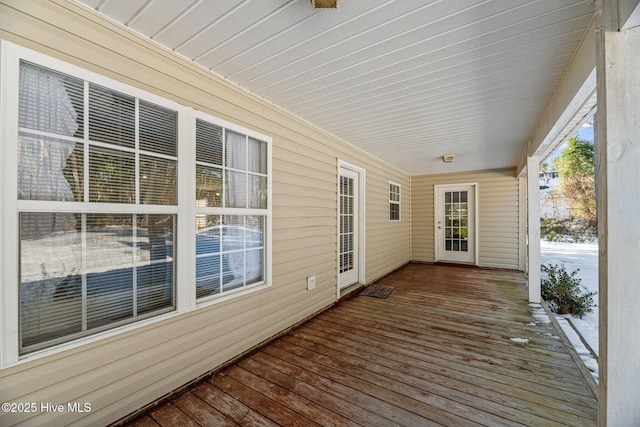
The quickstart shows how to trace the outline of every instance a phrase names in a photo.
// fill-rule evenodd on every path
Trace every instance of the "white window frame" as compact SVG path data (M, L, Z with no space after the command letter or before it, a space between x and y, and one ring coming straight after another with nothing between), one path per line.
M401 184L389 180L388 186L389 194L388 193L389 205L388 216L389 222L401 222ZM398 205L398 219L391 219L391 205ZM397 193L398 197L397 201L391 199L394 193L391 187L396 185L398 189Z
M265 234L264 263L265 267L264 280L233 291L229 291L199 299L196 304L200 307L205 307L218 302L225 301L239 293L244 293L249 290L256 288L260 289L271 284L271 261L272 197L271 189L272 183L271 138L208 114L198 111L194 111L193 130L193 172L191 176L191 182L193 197L193 216L194 226L191 230L195 230L195 218L196 214L215 215L246 215L265 216ZM196 140L195 119L200 119L228 130L243 134L249 137L267 142L267 209L236 208L222 207L202 207L196 206L195 195L195 184L193 180L195 176L195 152ZM194 252L193 260L194 282L195 287L195 262L196 258Z
M357 226L358 237L357 241L358 247L358 279L357 283L366 283L366 169L347 162L342 160L338 159L337 167L336 186L336 247L336 272L338 272L336 283L336 300L343 296L342 291L350 287L343 287L340 282L340 250L340 228L339 224L340 202L340 174L343 169L354 172L358 174L358 228Z
M256 286L249 286L237 292L225 293L202 304L196 304L195 289L195 187L193 182L195 175L195 117L201 114L194 109L76 66L0 39L0 124L2 143L0 154L0 311L0 369L21 364L152 324L219 302L272 286L272 139L265 135L207 115L207 120L218 123L227 128L267 142L267 202L264 245L264 280ZM55 202L17 200L17 159L19 83L20 63L21 59L173 110L178 112L178 206L174 206L73 202ZM176 215L176 232L174 270L175 310L169 312L19 356L19 239L18 212L26 210L34 212L136 213L140 214L169 213ZM237 209L238 213L224 211L228 215L251 215L249 209Z

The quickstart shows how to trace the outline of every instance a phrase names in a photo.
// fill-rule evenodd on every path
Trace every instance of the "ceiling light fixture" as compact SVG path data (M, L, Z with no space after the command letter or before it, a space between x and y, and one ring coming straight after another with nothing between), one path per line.
M451 154L452 155L443 155L442 158L443 162L446 163L452 163L454 160L455 155Z
M315 9L336 9L340 6L341 0L311 0L312 6Z

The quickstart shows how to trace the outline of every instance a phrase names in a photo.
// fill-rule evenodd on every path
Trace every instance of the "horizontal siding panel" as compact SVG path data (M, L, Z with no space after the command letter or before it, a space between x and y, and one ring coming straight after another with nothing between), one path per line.
M511 245L491 246L485 245L486 251L483 257L486 258L493 256L501 256L510 259L518 256L517 249L518 249L517 245Z
M283 219L287 219L292 217L301 216L305 218L324 218L324 222L329 226L336 226L337 211L336 200L330 201L326 199L320 199L312 197L304 198L298 198L298 202L308 201L310 203L291 203L287 204L283 202L276 205L273 210L274 214ZM280 202L280 197L273 202Z
M337 241L337 230L334 224L332 227L312 227L291 229L291 228L284 229L274 230L273 244L288 245L292 244L293 241L303 241L308 238L314 238L320 236L331 238Z
M279 265L287 265L292 260L303 262L308 258L314 258L318 261L318 257L323 256L325 257L335 252L336 247L332 242L321 245L312 247L313 246L305 246L279 251L274 254L273 263Z

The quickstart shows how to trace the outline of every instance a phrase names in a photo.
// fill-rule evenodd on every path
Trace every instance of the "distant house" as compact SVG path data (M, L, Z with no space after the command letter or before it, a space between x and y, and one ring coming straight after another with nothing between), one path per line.
M0 413L0 425L107 425L255 348L280 333L337 303L341 298L413 261L528 271L529 301L540 302L538 164L595 110L597 92L603 161L598 172L607 185L598 193L605 209L599 218L608 250L602 257L601 291L607 305L602 307L600 390L602 425L639 425L638 399L640 336L628 333L626 319L633 317L640 301L636 240L639 156L633 135L640 135L640 91L635 74L640 67L638 28L625 29L638 20L638 1L593 1L479 2L404 0L397 2L345 0L338 10L315 11L310 1L204 1L0 0L0 395L2 402L34 403L36 407ZM47 404L90 404L90 410L49 411Z

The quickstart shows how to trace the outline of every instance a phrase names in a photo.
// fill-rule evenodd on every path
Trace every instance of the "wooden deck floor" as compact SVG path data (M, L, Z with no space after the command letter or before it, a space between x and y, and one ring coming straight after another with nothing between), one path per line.
M553 326L528 305L523 276L519 273L433 265L411 264L377 283L395 287L388 299L358 296L333 308L232 366L134 420L133 426L203 426L252 425L336 426L343 425L380 426L402 425L407 426L490 426L513 425L542 426L587 426L596 424L597 400Z

